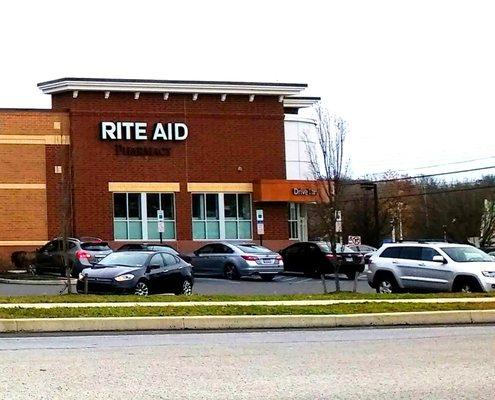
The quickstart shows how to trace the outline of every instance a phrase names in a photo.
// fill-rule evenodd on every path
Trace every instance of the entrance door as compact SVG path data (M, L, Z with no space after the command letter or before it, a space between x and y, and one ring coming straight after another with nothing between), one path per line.
M300 240L301 241L307 241L308 239L307 209L305 204L295 203L289 203L289 229L290 239Z

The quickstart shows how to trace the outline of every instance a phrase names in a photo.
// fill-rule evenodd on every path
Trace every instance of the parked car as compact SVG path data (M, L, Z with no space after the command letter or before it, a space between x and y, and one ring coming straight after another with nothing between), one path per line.
M240 277L257 275L266 281L270 281L278 274L283 272L283 264L282 257L277 253L265 247L252 243L240 243L219 242L208 244L195 251L191 256L191 262L195 274L213 275L217 276L221 275L228 279L239 279Z
M178 252L173 246L166 244L161 244L139 243L132 243L128 244L125 244L115 251L164 251L178 256L184 260L184 261L189 262L191 258L186 255Z
M434 243L407 243L403 242L383 245L370 259L368 274L368 283L379 293L390 293L404 290L472 292L495 290L495 259L473 246L442 242Z
M285 271L296 272L302 272L306 275L311 276L319 276L322 272L326 274L335 272L336 263L340 262L339 272L346 275L350 279L354 279L356 274L364 271L364 264L363 255L352 250L347 246L337 244L335 256L332 252L330 244L326 242L297 242L280 251L283 258Z
M48 272L60 273L63 277L65 275L64 260L64 251L68 266L72 268L71 276L76 277L82 270L98 262L112 252L112 250L107 243L97 238L80 237L82 238L67 238L65 245L63 238L55 238L40 248L36 250L32 267L32 271L37 274Z
M179 257L168 252L148 251L121 251L112 253L96 264L89 268L84 269L79 275L77 283L77 290L80 294L85 292L86 278L87 280L87 293L129 293L139 295L147 295L151 293L169 293L191 295L194 281L192 274L191 266Z

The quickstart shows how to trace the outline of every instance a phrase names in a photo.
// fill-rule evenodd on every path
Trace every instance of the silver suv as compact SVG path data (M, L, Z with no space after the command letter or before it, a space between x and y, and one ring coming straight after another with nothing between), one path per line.
M367 275L369 285L379 293L391 293L401 291L446 291L466 292L491 291L495 290L495 260L484 252L470 245L452 244L443 242L433 243L409 242L385 244L370 257Z

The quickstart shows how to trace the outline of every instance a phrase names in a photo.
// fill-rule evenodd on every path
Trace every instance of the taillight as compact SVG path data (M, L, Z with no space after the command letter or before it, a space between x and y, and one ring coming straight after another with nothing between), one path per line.
M276 258L276 260L282 260L283 258L281 255L277 255Z
M336 260L337 258L337 256L333 254L326 254L326 257L330 260Z
M241 255L242 258L248 261L255 261L259 260L259 257L250 255Z
M79 260L84 259L89 259L91 258L91 254L89 252L82 250L78 250L75 254L77 259Z

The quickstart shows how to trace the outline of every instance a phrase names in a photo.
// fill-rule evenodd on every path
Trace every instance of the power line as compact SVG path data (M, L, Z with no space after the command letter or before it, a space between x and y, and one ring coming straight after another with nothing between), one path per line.
M354 185L364 183L382 183L389 182L406 180L419 179L431 177L448 175L455 174L470 172L485 170L495 168L495 164L491 166L483 167L468 169L453 171L436 173L432 174L426 174L397 178L384 179L380 180L368 181L360 182L344 183L344 185Z
M379 201L386 200L409 197L415 197L427 195L434 195L447 193L462 192L477 190L490 189L495 189L495 185L486 185L484 186L478 186L469 188L451 189L447 189L429 192L410 193L408 194L389 196L379 197L378 199ZM358 202L364 200L361 198L356 198L352 199L345 199L340 201L339 203L345 203Z
M478 158L467 160L451 162L444 163L440 164L436 164L427 166L408 168L409 169L395 170L397 171L401 171L418 170L432 168L449 165L455 165L474 162L477 161L481 161L493 159L495 158L495 156L489 156L491 157ZM368 174L373 176L387 174L385 173L390 172L390 171L391 170L378 173L374 173Z

